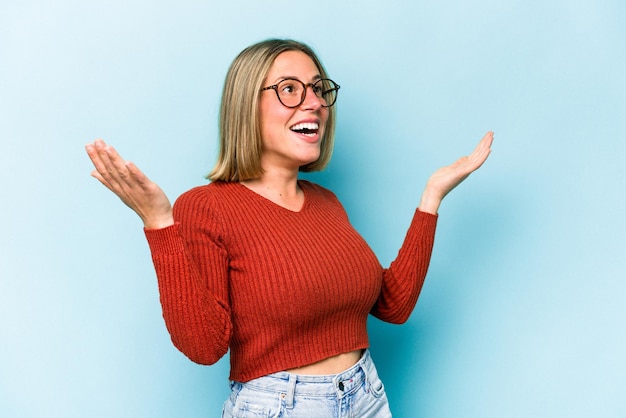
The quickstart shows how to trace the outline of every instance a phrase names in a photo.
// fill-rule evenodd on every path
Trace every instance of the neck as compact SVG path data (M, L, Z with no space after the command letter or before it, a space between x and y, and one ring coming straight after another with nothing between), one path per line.
M260 178L243 181L241 183L258 194L285 208L296 211L300 210L304 202L304 195L298 184L298 172L278 172L267 171Z

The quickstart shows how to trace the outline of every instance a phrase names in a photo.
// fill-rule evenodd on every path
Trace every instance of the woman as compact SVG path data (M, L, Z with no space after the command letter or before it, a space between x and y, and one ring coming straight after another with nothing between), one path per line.
M297 417L332 417L336 416L391 417L386 396L369 353L366 323L368 313L393 324L405 322L415 306L430 260L439 205L446 194L482 165L489 153L494 134L488 132L471 155L435 172L429 180L397 258L387 270L382 268L370 248L349 223L345 211L333 193L317 185L297 179L299 171L322 170L330 160L334 140L335 102L339 86L329 79L319 59L307 45L290 40L268 40L249 46L233 62L226 77L220 113L220 152L216 166L210 174L211 184L194 188L178 198L173 209L164 193L131 163L124 162L112 147L99 140L85 147L96 168L92 174L142 218L157 274L164 318L174 344L193 361L203 364L215 363L230 349L232 392L223 409L223 417L274 416Z

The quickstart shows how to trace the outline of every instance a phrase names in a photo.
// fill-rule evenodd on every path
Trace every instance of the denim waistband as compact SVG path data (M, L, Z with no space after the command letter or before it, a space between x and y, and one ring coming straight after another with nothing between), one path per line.
M368 376L372 374L376 374L375 367L368 349L364 351L362 357L355 365L340 373L328 375L302 375L285 372L279 372L271 374L243 383L233 382L233 391L237 392L243 387L253 390L265 392L279 393L289 406L293 401L293 397L301 395L312 397L336 397L341 398L350 394L359 389L363 384L367 384Z

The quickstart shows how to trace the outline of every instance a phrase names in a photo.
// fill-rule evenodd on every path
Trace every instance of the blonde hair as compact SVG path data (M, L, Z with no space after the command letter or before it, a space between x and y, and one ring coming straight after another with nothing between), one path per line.
M219 120L219 152L216 165L206 178L215 181L241 181L257 178L263 174L261 164L262 144L258 106L262 85L277 56L286 51L301 51L308 55L317 67L322 78L328 78L326 71L317 56L309 46L303 43L288 39L270 39L252 45L243 50L233 61L227 73L223 89ZM301 172L320 171L327 166L331 158L333 149L336 114L336 109L333 105L329 110L329 115L321 145L320 159L299 168Z

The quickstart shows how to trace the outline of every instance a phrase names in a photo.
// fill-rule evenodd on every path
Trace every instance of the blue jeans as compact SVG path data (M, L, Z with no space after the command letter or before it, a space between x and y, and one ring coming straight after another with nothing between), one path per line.
M291 418L390 418L391 414L383 384L378 375L368 350L366 350L359 362L349 369L339 374L319 376L299 375L284 372L280 372L264 376L245 383L231 382L231 395L223 406L222 418L276 417Z

